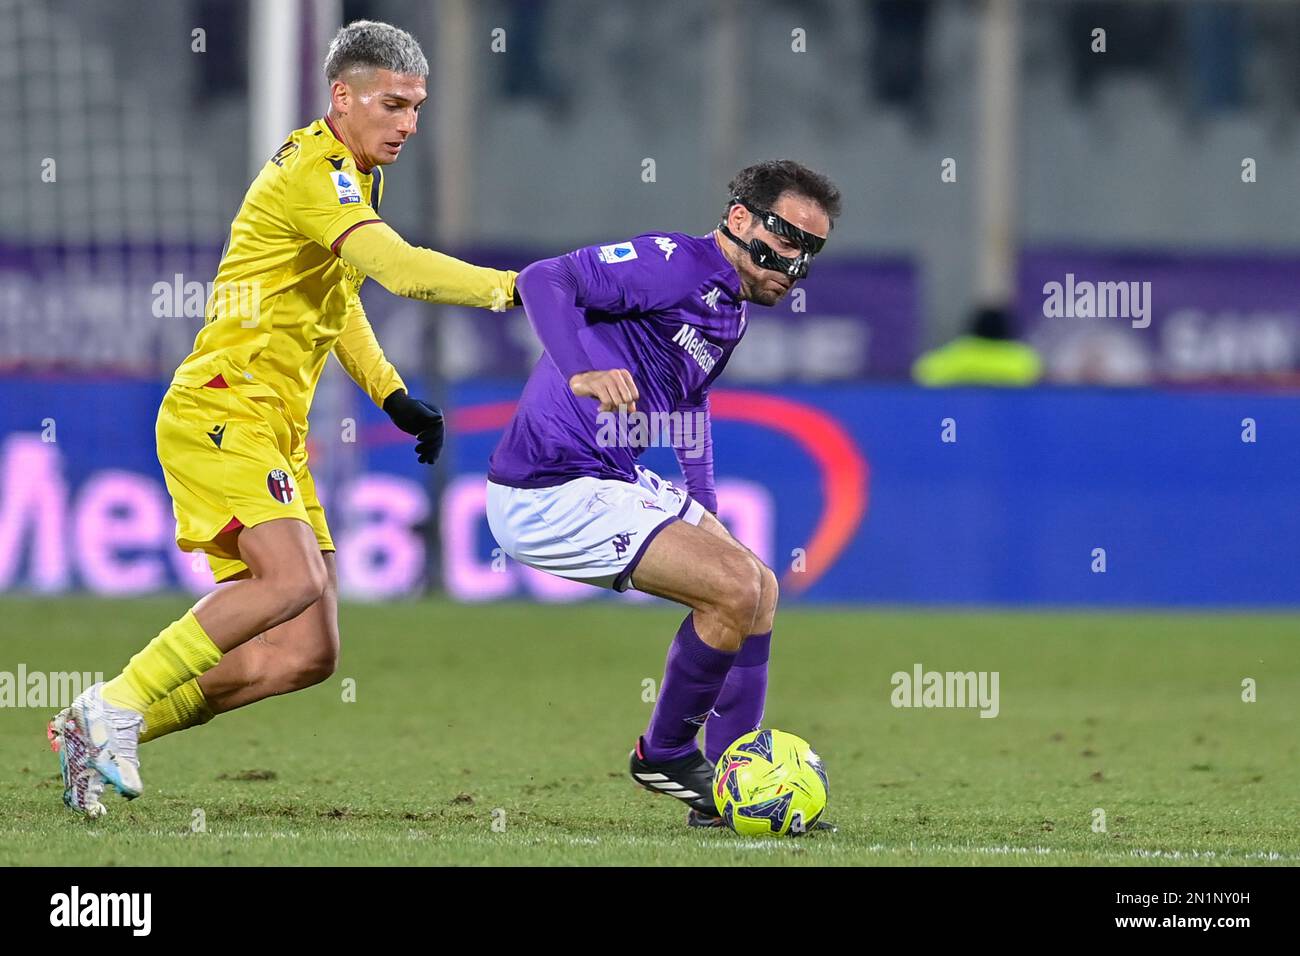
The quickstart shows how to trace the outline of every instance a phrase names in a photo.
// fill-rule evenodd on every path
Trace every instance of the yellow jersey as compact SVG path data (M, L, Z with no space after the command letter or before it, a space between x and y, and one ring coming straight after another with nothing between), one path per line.
M254 179L232 224L229 241L206 306L204 327L198 333L193 351L178 367L172 384L195 387L219 381L247 396L272 396L284 403L298 441L307 433L307 416L318 379L331 350L377 405L404 383L379 349L360 303L359 291L366 275L337 256L341 243L356 227L381 220L378 214L383 192L382 171L378 166L363 172L327 117L290 135Z

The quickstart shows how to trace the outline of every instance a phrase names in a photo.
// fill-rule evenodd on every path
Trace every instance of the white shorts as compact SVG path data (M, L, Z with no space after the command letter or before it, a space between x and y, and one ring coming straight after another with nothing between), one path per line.
M486 509L489 526L498 543L509 556L520 563L564 578L624 592L634 586L630 578L651 540L664 528L679 519L698 525L706 510L683 490L638 465L636 482L588 477L577 478L556 486L540 488L517 488L488 482Z

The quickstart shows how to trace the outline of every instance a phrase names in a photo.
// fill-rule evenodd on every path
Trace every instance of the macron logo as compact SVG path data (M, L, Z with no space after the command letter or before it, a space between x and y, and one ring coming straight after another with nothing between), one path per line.
M151 893L81 893L78 886L73 885L69 893L56 893L51 898L50 925L56 927L129 927L137 937L150 935L151 929Z
M696 329L688 324L683 324L672 340L675 343L681 345L684 349L706 374L711 372L721 354L721 350L707 341L704 337L700 336Z

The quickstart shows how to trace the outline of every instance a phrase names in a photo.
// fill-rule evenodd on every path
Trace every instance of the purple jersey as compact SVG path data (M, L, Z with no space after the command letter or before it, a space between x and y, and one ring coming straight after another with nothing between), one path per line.
M516 281L530 319L546 349L525 386L515 414L489 461L489 481L522 488L553 486L583 476L635 481L634 465L644 447L598 440L598 400L574 396L567 383L579 371L628 369L639 391L637 413L694 412L706 423L705 451L700 462L679 454L692 495L713 511L711 439L707 437L708 388L725 366L746 325L746 303L741 299L739 275L722 253L712 233L702 237L676 233L645 234L626 242L584 248L560 257L532 263Z

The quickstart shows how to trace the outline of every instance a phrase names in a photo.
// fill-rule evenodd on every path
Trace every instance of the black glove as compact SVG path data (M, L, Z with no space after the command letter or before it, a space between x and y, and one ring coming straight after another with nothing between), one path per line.
M416 452L420 463L434 464L442 449L445 435L444 417L438 408L423 401L409 397L405 390L398 389L384 400L383 409L397 427L406 433L417 437Z

